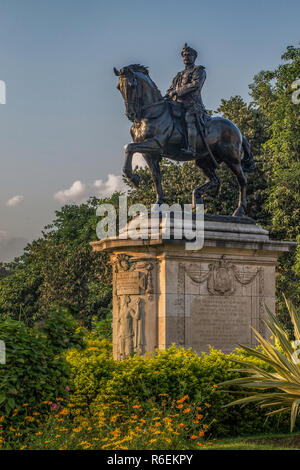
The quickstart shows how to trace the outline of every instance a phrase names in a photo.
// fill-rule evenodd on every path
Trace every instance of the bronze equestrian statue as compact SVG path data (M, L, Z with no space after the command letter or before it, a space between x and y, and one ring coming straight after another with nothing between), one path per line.
M127 118L132 121L131 134L133 142L127 145L125 149L126 156L123 171L127 177L135 186L139 186L139 176L132 173L132 156L137 152L142 154L150 169L155 184L157 199L155 204L161 204L165 201L161 184L160 163L162 156L177 161L189 161L194 160L196 165L202 172L206 179L205 183L193 190L193 208L197 204L203 203L202 195L212 187L219 186L220 182L216 174L216 169L221 162L225 162L237 178L240 189L239 204L233 215L243 217L246 209L246 193L247 179L244 172L254 170L255 166L249 143L239 130L230 120L220 117L210 117L206 111L201 98L201 92L206 76L205 67L195 65L197 54L195 50L185 45L182 51L185 69L176 76L164 98L150 77L147 68L138 64L123 67L120 71L114 69L115 74L119 77L118 88L122 94L125 104Z

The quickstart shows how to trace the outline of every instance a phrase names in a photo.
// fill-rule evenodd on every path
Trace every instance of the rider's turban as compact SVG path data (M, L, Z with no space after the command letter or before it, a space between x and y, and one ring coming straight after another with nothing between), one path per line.
M184 52L188 52L195 56L196 59L198 54L196 50L188 46L186 42L182 50L181 54L182 56Z

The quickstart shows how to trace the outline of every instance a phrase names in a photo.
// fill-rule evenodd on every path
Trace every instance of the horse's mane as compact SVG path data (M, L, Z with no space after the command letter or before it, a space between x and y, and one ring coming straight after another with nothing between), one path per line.
M132 70L134 72L139 72L143 73L147 75L149 75L148 67L144 66L140 64L133 64L126 67L124 68Z
M121 74L125 74L125 76L127 72L141 73L145 75L146 75L148 83L161 94L160 91L154 81L150 78L149 74L148 67L145 66L140 64L131 64L131 65L123 67L121 70Z

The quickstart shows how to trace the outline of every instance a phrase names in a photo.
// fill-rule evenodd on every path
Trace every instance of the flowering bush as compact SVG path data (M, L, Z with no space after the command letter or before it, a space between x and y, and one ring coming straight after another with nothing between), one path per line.
M0 321L0 338L6 345L6 364L0 364L0 417L2 414L2 427L6 426L18 427L18 423L22 421L28 424L37 422L41 418L34 417L33 413L39 413L35 416L41 416L47 408L43 402L58 397L68 395L66 388L69 382L69 366L64 357L56 356L45 336L33 329L25 326L23 322L12 320Z
M191 403L187 394L174 402L167 394L161 394L156 398L150 398L146 402L133 404L115 401L102 406L101 410L91 415L87 412L85 403L81 403L76 406L70 403L59 402L57 408L53 410L47 423L25 438L15 432L14 449L41 449L56 450L93 449L109 450L142 449L155 450L168 449L172 450L197 449L208 446L213 444L210 431L210 407L208 403L202 408L195 402ZM5 443L4 448L9 446Z
M250 359L242 350L238 350L234 353L227 355L218 350L211 349L210 353L199 356L193 352L173 345L167 350L159 350L155 356L143 357L135 356L119 362L113 360L109 341L89 340L86 350L68 350L66 357L71 367L72 393L70 397L71 402L76 406L81 402L87 403L89 410L92 414L98 413L104 405L115 402L128 403L144 403L151 398L157 399L161 394L167 394L171 399L176 400L187 394L192 402L197 402L203 407L205 402L212 405L210 415L214 422L211 428L215 435L227 435L248 434L273 430L280 424L280 430L286 430L288 425L284 416L279 423L277 419L269 419L266 423L264 413L257 411L253 404L243 408L237 407L229 411L223 406L232 401L234 394L219 393L216 384L226 380L240 377L241 373L230 370L236 367L232 359L250 360L257 366L266 367L259 359Z

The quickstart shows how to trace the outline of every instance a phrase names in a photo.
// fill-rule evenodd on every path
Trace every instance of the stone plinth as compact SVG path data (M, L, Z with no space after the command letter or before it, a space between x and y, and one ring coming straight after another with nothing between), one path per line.
M270 240L268 233L249 219L217 216L205 216L204 228L205 232L203 249L197 250L187 250L184 240L163 240L163 229L160 230L158 238L145 240L106 239L92 243L93 251L104 251L109 252L113 269L113 331L114 357L119 359L133 353L142 354L153 353L156 348L164 349L175 343L186 348L192 348L199 353L208 350L210 345L229 353L240 344L255 346L255 340L250 325L258 330L264 337L268 336L263 320L265 303L273 312L275 308L275 268L280 254L293 248L297 243Z

